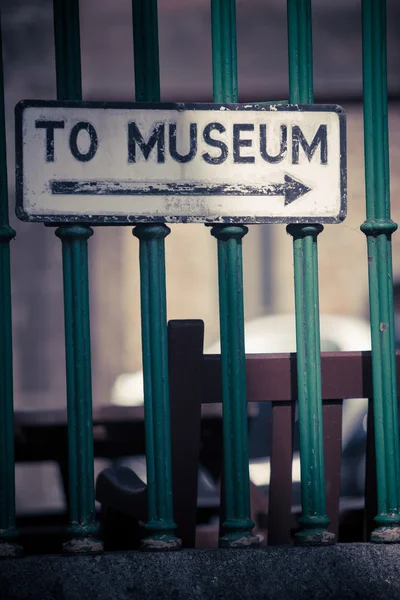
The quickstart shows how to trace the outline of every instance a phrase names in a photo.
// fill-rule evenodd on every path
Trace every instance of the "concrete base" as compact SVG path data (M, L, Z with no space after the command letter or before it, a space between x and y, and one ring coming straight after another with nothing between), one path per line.
M400 545L344 544L331 547L305 548L296 547L237 550L196 550L160 553L108 553L96 556L39 556L0 560L0 599L5 600L111 600L198 599L215 600L308 599L312 598L331 599L364 598L400 600Z

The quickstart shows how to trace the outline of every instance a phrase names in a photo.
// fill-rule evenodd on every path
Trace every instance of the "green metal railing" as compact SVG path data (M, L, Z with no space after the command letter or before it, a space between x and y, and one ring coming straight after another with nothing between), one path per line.
M378 528L372 533L371 542L400 542L400 492L398 395L396 373L391 237L398 226L390 219L390 198L386 51L386 1L362 0L363 61L364 103L364 138L366 201L366 220L360 228L367 237L369 280L370 312L373 370L374 416L377 478L378 514L375 519Z
M292 224L287 227L288 233L293 236L295 293L298 399L300 440L301 485L302 515L300 519L301 530L296 536L296 541L301 544L313 544L332 543L335 535L326 530L330 521L326 514L322 413L322 403L319 312L317 237L323 230L322 225ZM311 0L287 0L288 22L289 66L290 104L313 104L312 20L311 15Z
M217 225L211 228L211 233L218 241L219 300L220 312L220 333L221 345L224 457L225 520L222 525L222 535L219 541L220 547L245 547L258 545L259 539L251 533L254 525L250 517L249 461L248 457L246 381L244 335L243 277L242 268L242 238L248 233L248 228L242 225ZM214 101L218 103L238 102L236 40L236 21L235 0L211 0L212 22L212 45Z
M367 237L373 365L374 407L378 500L377 528L370 539L375 542L400 542L400 461L392 277L391 235L398 227L390 218L385 21L385 1L362 0L365 156L367 218L361 228ZM95 518L88 266L88 240L94 232L88 225L76 224L57 227L56 234L62 241L63 265L68 421L70 525L64 551L68 553L93 553L103 551ZM132 232L139 241L148 510L147 535L141 547L151 550L180 549L173 515L169 399L166 297L165 240L171 230L163 223L137 225ZM250 491L248 454L242 256L242 241L249 229L241 224L211 225L211 234L217 239L222 373L224 456L224 519L219 545L225 548L249 548L259 544L250 515ZM286 230L293 237L302 512L297 544L333 544L335 536L328 531L329 519L326 513L322 416L317 237L324 228L318 224L290 224ZM15 234L9 225L8 210L3 76L0 70L0 384L0 556L17 556L23 550L15 541L18 535L15 523L10 259L9 245ZM136 102L159 102L160 95L157 0L132 0ZM211 0L212 56L214 102L237 103L238 97L235 0ZM79 0L54 0L54 23L58 100L81 100ZM313 104L312 33L311 0L287 0L288 26L290 103Z
M148 500L148 520L146 527L150 534L142 543L144 549L174 550L180 548L182 542L175 534L176 525L173 519L171 459L167 329L165 258L165 238L171 231L165 224L145 224L134 227L133 234L139 239L140 247L141 315L142 325L142 344L146 441L146 457ZM136 101L158 102L160 98L158 35L157 0L132 0L132 9L134 45L135 91Z
M68 530L70 538L63 546L64 553L94 553L102 551L104 545L96 536L100 529L95 519L94 468L92 413L89 300L88 259L87 241L94 231L87 225L61 225L55 232L62 242L64 297L68 430L69 488L70 522ZM57 99L62 100L82 100L81 75L79 12L79 0L54 0L54 22L57 86Z

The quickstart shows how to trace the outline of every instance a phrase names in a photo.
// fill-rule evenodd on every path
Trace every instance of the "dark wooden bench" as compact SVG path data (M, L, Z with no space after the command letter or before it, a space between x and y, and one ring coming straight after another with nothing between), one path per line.
M222 395L220 356L203 354L203 323L199 321L170 321L168 326L171 410L174 515L184 547L194 547L196 527L197 479L199 458L201 410L207 405L220 404ZM247 387L247 399L249 403L264 402L272 403L272 419L271 430L266 432L271 441L271 471L269 491L268 524L268 545L290 544L292 521L292 468L294 411L297 398L296 354L246 355ZM337 534L339 525L339 506L342 439L342 403L343 399L372 398L371 352L342 352L338 353L322 353L322 385L325 464L325 478L327 497L327 512L331 520L329 529ZM369 419L368 439L367 498L368 527L371 528L375 507L374 465L372 460L373 448L373 422ZM99 500L107 501L107 484L100 494ZM397 366L400 376L400 356L397 355ZM132 500L130 514L134 513L134 504Z

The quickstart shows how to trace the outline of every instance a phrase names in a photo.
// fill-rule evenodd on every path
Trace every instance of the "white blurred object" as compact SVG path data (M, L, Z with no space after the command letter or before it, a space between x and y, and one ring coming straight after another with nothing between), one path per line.
M118 376L112 389L111 396L111 403L118 405L139 406L143 405L143 397L144 393L143 380L143 371L138 371L140 372L122 374Z
M280 314L278 315L270 315L252 320L245 323L245 351L250 354L263 353L283 353L296 351L295 320L294 314ZM337 315L320 315L321 351L357 351L370 350L371 346L369 323L361 319ZM220 353L220 345L219 341L206 349L204 353Z
M249 321L245 325L245 350L247 354L296 352L295 319L294 314L283 314L281 315L270 315ZM321 351L355 351L370 350L371 345L369 324L364 320L336 315L322 315L320 320L321 338ZM111 403L118 405L139 406L143 405L143 373L141 371L134 373L127 373L119 375L116 380L111 393ZM204 351L208 354L218 354L220 350L220 342L218 341ZM355 410L355 406L348 409Z

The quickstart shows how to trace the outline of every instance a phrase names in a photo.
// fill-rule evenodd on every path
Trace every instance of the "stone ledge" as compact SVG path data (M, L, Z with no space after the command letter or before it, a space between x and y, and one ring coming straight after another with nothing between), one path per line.
M39 556L0 561L0 599L5 600L107 600L158 599L191 600L198 599L215 600L308 599L313 598L334 599L351 598L400 599L400 545L340 544L329 548L271 548L247 550L195 550L166 553L108 553L98 556L65 557L59 556Z

